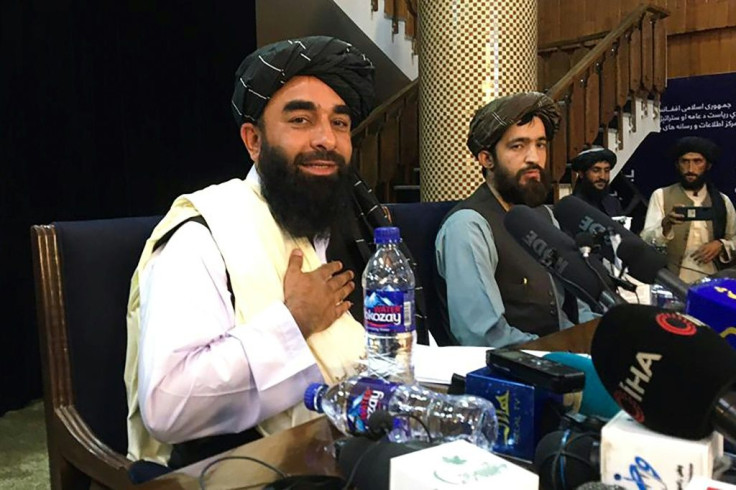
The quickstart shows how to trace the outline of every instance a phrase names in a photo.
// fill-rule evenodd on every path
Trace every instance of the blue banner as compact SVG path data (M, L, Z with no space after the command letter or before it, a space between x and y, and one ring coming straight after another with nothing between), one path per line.
M720 160L711 167L711 178L718 188L732 199L736 200L736 73L670 79L662 97L660 111L662 132L649 134L624 167L623 171L647 199L655 189L675 183L680 178L674 163L670 156L671 149L677 139L690 135L706 137L718 144L721 150ZM613 188L625 204L631 199L631 192L618 182L614 181ZM640 215L645 211L641 207L635 213L639 226L644 218Z

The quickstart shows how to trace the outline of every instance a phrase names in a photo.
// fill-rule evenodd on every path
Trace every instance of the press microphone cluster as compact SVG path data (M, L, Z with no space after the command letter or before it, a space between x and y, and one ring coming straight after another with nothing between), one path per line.
M689 286L667 269L667 258L636 235L602 212L576 196L566 196L555 205L554 212L562 230L573 236L583 233L592 234L602 256L613 264L617 258L627 267L630 275L639 281L648 284L660 284L673 292L679 298L685 301Z
M699 439L707 437L714 429L736 442L736 351L714 331L693 317L645 305L622 305L611 309L601 319L592 341L591 352L593 362L603 384L619 405L637 421L654 431L685 439Z
M595 311L601 312L624 301L612 291L610 282L606 280L607 272L600 262L592 257L586 261L581 254L573 239L569 237L538 212L524 205L516 205L504 217L504 225L512 236L535 260L560 281L567 290L586 303Z
M708 324L723 335L728 337L732 347L736 349L736 329L732 329L736 315L736 279L725 274L721 277L708 278L706 282L691 286L683 281L674 273L667 268L667 257L602 212L575 196L566 196L555 206L554 213L563 230L575 238L584 254L595 246L600 251L601 255L614 264L618 258L628 270L630 276L645 284L658 284L671 291L673 295L686 304L686 312ZM594 238L592 246L586 234L593 234ZM615 278L611 278L617 285L627 287Z

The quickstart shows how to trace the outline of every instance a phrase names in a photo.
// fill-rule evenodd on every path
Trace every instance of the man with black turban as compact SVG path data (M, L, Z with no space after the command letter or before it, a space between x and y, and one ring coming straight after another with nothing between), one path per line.
M231 105L242 140L254 164L245 179L236 179L177 198L146 244L132 281L128 312L128 347L125 378L128 395L129 456L179 467L257 437L252 428L266 435L296 425L315 416L303 407L302 396L310 382L334 383L352 374L365 349L362 322L362 289L355 279L371 254L372 228L388 224L377 201L349 164L352 155L351 128L364 119L374 106L373 64L354 47L336 38L310 37L271 44L249 55L238 68Z
M623 216L623 211L620 201L609 193L610 171L616 163L616 156L611 150L598 146L593 146L590 148L582 151L571 162L572 170L578 173L578 177L573 194L610 216Z
M579 304L557 284L543 267L529 257L527 253L506 230L503 224L505 214L513 205L524 204L534 208L546 220L554 222L551 211L543 205L551 189L550 178L546 168L548 144L557 129L560 116L556 103L542 93L530 92L498 98L478 110L470 123L468 147L480 164L485 180L471 196L454 207L444 220L435 242L439 286L438 291L446 313L445 324L460 344L500 347L522 343L572 325L570 318L577 320ZM581 305L583 317L592 317L589 309Z
M679 182L668 187L656 189L650 199L645 222L641 235L644 240L655 245L666 247L669 269L680 276L683 281L691 283L716 272L732 260L736 244L736 215L733 204L725 194L720 193L709 177L709 172L713 164L718 161L719 149L712 141L701 137L689 136L678 139L672 150L671 157L680 176ZM701 219L694 219L695 213L686 207L708 207Z

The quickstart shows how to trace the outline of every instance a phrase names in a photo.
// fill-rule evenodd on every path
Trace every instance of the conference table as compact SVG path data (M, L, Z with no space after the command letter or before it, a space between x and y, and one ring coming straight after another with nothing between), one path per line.
M230 451L186 467L158 478L136 488L143 490L155 490L200 489L199 478L203 469L214 460L225 457L248 457L255 458L274 466L287 474L309 474L340 475L333 454L334 442L344 436L331 426L325 416L274 435L244 445ZM245 459L231 459L216 463L207 470L204 481L207 490L229 490L249 487L258 488L277 479L277 475L271 470L255 462ZM598 320L593 320L522 345L520 348L547 351L566 351L582 353L589 353L592 339Z

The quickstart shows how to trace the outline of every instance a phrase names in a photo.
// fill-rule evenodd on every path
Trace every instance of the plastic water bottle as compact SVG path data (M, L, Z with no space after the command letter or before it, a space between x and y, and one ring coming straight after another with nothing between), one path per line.
M387 437L394 442L422 441L447 442L462 439L490 451L497 436L498 424L493 404L484 398L468 395L443 395L416 384L400 384L373 378L353 377L331 387L318 383L311 384L305 392L304 401L307 408L320 413L325 413L332 423L344 434L360 435L368 432L367 423L372 414L379 410L385 411L393 416L393 426Z
M409 383L414 382L412 354L412 347L416 340L414 309L414 297L415 277L408 260L398 247L400 240L399 228L394 227L382 227L374 229L374 236L377 250L368 262L362 276L362 284L364 292L364 322L366 333L366 363L368 371L371 375L391 381Z
M680 312L684 312L685 304L676 297L669 289L657 284L652 284L650 288L650 305L659 307L668 310Z

